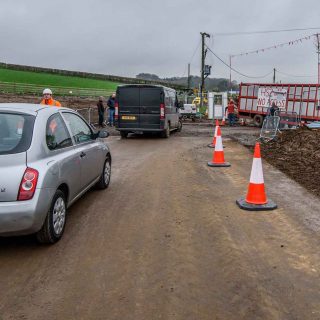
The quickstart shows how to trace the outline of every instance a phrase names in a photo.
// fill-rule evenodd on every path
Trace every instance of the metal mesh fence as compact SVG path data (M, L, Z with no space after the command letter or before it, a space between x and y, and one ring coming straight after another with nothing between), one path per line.
M261 130L260 135L260 139L266 142L274 139L277 133L279 127L280 121L280 117L278 116L267 116L264 120Z

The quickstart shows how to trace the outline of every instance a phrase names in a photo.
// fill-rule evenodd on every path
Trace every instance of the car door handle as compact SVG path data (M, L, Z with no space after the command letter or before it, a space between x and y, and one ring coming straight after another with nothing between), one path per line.
M85 152L81 152L80 157L82 158L86 156L86 153Z

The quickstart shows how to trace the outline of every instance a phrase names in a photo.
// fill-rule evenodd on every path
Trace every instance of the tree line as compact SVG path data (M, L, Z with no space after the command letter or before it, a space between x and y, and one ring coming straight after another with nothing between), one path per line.
M231 81L231 87L228 79L224 78L211 78L207 77L205 81L205 86L206 90L213 91L223 92L231 89L234 90L238 90L240 85L235 81ZM161 78L155 74L145 73L139 73L135 78L140 79L158 81L164 81L169 82L187 87L188 83L188 77L177 77ZM190 76L190 88L199 88L201 81L201 77L197 76Z

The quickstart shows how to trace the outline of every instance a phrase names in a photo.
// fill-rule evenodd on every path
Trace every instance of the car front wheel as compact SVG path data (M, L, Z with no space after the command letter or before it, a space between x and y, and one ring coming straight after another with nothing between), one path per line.
M36 234L37 240L41 243L48 244L52 244L60 240L63 234L65 226L66 218L66 201L64 193L60 190L57 190L52 200L50 208L48 212L44 223L40 231Z

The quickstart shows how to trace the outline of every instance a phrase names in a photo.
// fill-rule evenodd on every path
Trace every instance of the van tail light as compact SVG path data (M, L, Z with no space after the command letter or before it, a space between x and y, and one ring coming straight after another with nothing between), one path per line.
M38 179L39 174L37 170L31 168L27 168L24 173L20 186L17 200L20 201L29 200L33 198L35 190L37 185Z
M119 105L117 101L115 104L115 120L118 120L119 116Z
M166 119L165 118L165 105L164 104L160 104L160 120Z

